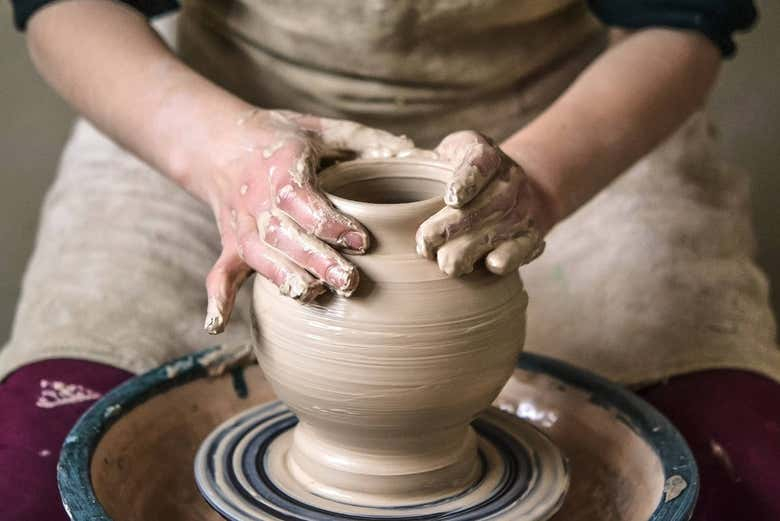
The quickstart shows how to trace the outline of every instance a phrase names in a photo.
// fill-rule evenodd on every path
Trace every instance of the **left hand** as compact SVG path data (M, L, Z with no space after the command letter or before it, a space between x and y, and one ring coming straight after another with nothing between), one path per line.
M508 274L539 256L544 248L545 216L549 213L545 206L543 195L522 168L488 138L474 131L460 131L446 136L434 150L439 159L448 162L456 169L446 188L444 199L447 206L426 220L418 229L416 239L418 254L430 259L436 259L441 270L450 276L457 277L473 271L475 263L484 257L487 269L498 275Z

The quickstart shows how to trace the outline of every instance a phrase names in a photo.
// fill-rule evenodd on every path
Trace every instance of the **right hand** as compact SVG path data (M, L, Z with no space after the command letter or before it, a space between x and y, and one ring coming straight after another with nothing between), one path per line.
M207 277L208 309L204 327L210 335L222 332L230 316L238 288L253 271L273 282L283 295L305 302L309 302L328 288L348 297L356 288L359 278L356 268L339 254L335 248L352 253L365 253L369 243L368 233L359 222L337 211L317 186L316 172L321 158L328 156L392 157L414 148L410 139L348 121L328 119L285 111L266 111L253 108L238 120L234 134L221 137L222 145L215 147L217 168L196 178L197 187L191 187L209 202L216 218L222 241L222 253Z
M446 136L434 151L439 159L450 163L454 170L445 190L444 199L446 206L421 224L416 235L418 254L432 260L436 260L441 270L449 276L457 277L472 272L478 260L484 258L485 268L498 275L505 275L536 259L544 250L544 235L553 225L551 208L538 185L520 166L489 138L475 131L459 131Z

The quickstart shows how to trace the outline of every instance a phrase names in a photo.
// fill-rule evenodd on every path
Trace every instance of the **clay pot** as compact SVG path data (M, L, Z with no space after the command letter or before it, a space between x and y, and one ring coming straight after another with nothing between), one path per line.
M360 289L349 299L330 294L306 306L281 296L273 285L257 276L254 288L255 323L253 328L258 360L273 389L299 418L286 460L289 472L313 494L356 505L406 505L443 499L470 487L482 473L477 436L469 423L492 402L511 375L523 343L527 297L518 274L499 278L482 269L457 279L442 274L435 263L416 256L414 234L423 221L443 206L444 183L452 173L448 166L427 160L408 159L400 160L356 160L323 170L319 182L337 208L361 221L372 234L372 247L367 255L349 257L360 268Z

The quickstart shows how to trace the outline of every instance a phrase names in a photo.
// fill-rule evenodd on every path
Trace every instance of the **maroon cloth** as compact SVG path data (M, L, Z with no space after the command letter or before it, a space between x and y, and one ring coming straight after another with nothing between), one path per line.
M699 499L691 521L780 521L780 384L757 374L734 370L710 370L675 377L664 383L641 390L639 394L669 418L685 437L694 454L700 471L701 487Z
M61 445L78 418L103 394L132 376L129 372L102 364L79 360L57 359L32 363L11 374L0 386L0 521L66 521L68 518L61 504L56 479L56 467Z
M761 521L780 520L780 384L755 374L732 370L715 370L681 376L643 390L638 393L663 412L681 431L692 448L700 468L702 490L692 521ZM56 483L56 464L60 446L76 419L102 394L132 376L128 372L101 364L72 360L49 360L28 365L18 370L0 385L0 520L29 521L66 521L67 517L61 505Z

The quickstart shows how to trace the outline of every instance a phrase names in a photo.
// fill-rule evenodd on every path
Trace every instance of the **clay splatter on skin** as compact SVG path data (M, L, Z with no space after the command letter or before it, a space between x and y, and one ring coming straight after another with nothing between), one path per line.
M228 195L227 205L234 210L224 213L218 223L226 250L207 278L209 300L204 328L211 334L220 334L229 319L237 289L252 269L274 282L282 294L306 303L325 291L324 283L341 295L350 295L356 288L359 278L357 270L329 245L337 246L350 253L363 253L368 245L367 233L358 222L337 212L316 187L315 171L323 156L345 157L351 155L375 157L389 157L412 150L414 145L409 139L347 121L328 120L287 111L265 111L253 109L241 114L236 123L248 141L243 148L262 157L261 167L267 172L254 174L255 166L245 166L245 156L236 157L235 162L241 163L240 179L224 189ZM263 176L266 182L255 183L251 191L246 174ZM251 126L253 134L244 134Z
M310 286L302 280L300 276L290 273L284 280L284 282L278 287L280 295L288 296L294 299L299 299L310 290Z
M301 248L291 259L311 272L315 273L335 291L341 295L347 296L351 294L357 286L359 279L357 271L353 265L336 254L332 248L304 231L283 213L277 210L261 215L258 221L258 226L262 240L270 246L280 251L289 251L290 247L284 247L291 243L299 244Z
M308 180L309 180L317 165L313 165L311 158L314 157L305 153L298 157L298 158L295 162L294 167L288 171L291 179L296 185L301 186Z
M243 126L250 120L257 116L260 110L256 108L253 108L241 115L237 121L237 126Z
M220 333L224 328L224 321L221 302L216 298L213 297L208 299L207 312L204 327L207 333L214 335Z
M263 159L269 159L280 149L284 146L285 142L281 140L272 145L263 149L262 153Z
M486 267L495 274L504 275L537 258L544 249L542 234L535 225L536 198L523 171L487 138L475 132L465 131L452 134L443 140L436 150L438 157L452 165L454 171L445 191L446 207L425 221L416 232L417 253L429 259L436 259L441 270L451 276L460 276L471 272L479 259L486 256Z
M283 203L285 199L293 198L295 195L295 191L291 185L286 185L277 191L276 199L275 199L277 207L278 206Z

